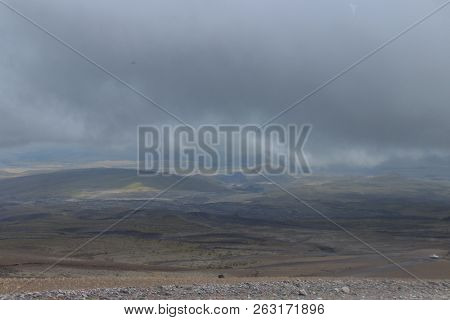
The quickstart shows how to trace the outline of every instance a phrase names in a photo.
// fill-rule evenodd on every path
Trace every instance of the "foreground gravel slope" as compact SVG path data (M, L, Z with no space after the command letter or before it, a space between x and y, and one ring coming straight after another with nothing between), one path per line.
M171 285L142 288L131 287L119 288L76 290L60 290L8 295L0 295L0 299L450 299L450 280L427 281L423 283L418 281L396 280L370 280L366 279L326 280L322 279L306 280L265 281L261 282L246 282L231 284L226 283L226 278L223 283L183 285Z

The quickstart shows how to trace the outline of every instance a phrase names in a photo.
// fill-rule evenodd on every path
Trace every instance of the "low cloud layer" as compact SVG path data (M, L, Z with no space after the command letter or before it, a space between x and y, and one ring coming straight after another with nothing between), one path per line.
M274 0L188 1L110 1L67 1L45 0L37 2L18 0L9 2L22 12L124 80L128 82L193 126L208 123L262 123L438 6L442 1L344 1L318 0L302 1ZM8 164L15 161L69 161L75 153L79 162L116 158L131 159L135 157L136 126L140 124L177 124L174 120L49 37L4 7L0 5L0 162ZM447 157L450 152L450 77L449 6L318 94L277 120L278 123L310 123L315 125L306 149L313 160L322 166L345 163L361 166L372 166L397 158L425 157L429 155Z

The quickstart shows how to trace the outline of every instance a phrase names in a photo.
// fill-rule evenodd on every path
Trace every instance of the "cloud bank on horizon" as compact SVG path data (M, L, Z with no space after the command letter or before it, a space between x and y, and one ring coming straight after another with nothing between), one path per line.
M228 123L263 123L337 73L438 6L442 1L429 0L412 3L406 0L359 1L311 0L307 1L275 0L195 0L69 1L44 0L37 2L18 0L10 4L124 80L128 82L188 123L194 125ZM277 123L311 123L315 127L306 146L312 166L345 165L372 167L393 159L403 159L407 162L431 156L445 158L450 155L450 65L449 52L450 8L446 8L304 103L278 119ZM49 37L0 5L0 162L7 165L18 161L88 161L106 159L134 159L136 146L136 126L143 124L177 124L174 120Z

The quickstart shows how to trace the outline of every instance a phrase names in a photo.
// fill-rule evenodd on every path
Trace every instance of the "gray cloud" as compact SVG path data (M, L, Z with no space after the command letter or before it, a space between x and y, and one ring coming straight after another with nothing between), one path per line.
M12 2L18 9L151 97L187 122L196 125L207 123L261 123L439 5L440 1L351 1L357 9L346 1L270 1L266 0L198 1L68 1L44 0L39 3L20 0ZM302 105L276 121L280 123L313 123L314 129L307 147L312 157L320 164L348 162L358 165L374 165L400 155L448 154L450 130L450 69L448 31L450 27L450 9L446 9ZM0 6L0 162L13 154L16 159L39 146L48 145L55 150L71 145L98 153L98 157L108 157L108 153L122 153L123 158L134 158L136 124L176 123L176 122L35 28ZM64 157L56 151L48 157Z

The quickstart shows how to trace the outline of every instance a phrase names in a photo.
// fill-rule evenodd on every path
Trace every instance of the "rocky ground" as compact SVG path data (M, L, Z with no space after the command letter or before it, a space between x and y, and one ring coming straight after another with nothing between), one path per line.
M235 283L227 283L225 278L222 283L179 285L167 285L144 288L131 287L119 288L110 288L75 290L60 290L0 295L0 299L129 299L133 300L146 299L443 299L450 299L450 280L427 281L423 283L418 281L402 280L385 280L351 279L340 280L310 279L306 280L302 279L277 281L258 281Z

